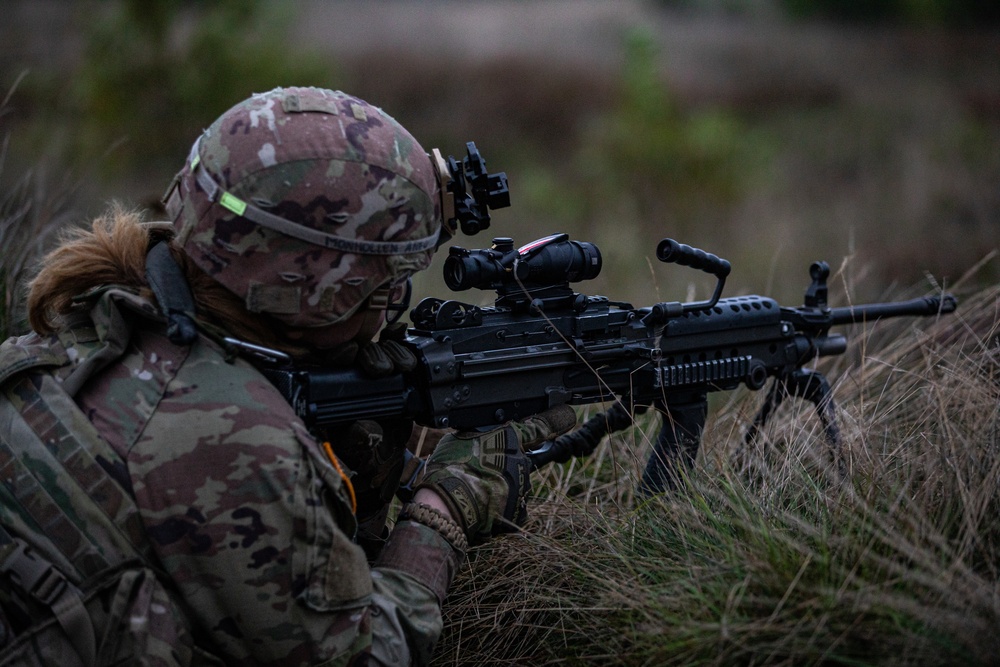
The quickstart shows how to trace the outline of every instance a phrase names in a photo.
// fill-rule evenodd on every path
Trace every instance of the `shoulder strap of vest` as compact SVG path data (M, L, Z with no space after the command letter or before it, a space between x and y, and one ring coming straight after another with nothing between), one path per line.
M0 348L0 478L7 483L0 485L0 521L21 536L39 534L56 546L64 561L55 564L65 572L79 572L82 577L92 576L116 564L137 556L135 545L144 543L141 520L130 492L130 482L118 456L97 431L71 397L88 376L122 354L131 336L124 312L106 303L108 325L102 327L104 335L99 335L96 328L79 327L47 340L32 336L6 341Z
M82 659L82 664L94 664L95 639L99 636L83 603L92 588L134 566L149 568L169 588L169 577L163 574L148 544L127 472L117 455L77 405L72 396L95 373L121 356L130 340L135 315L158 319L155 311L135 295L112 290L100 296L94 310L104 308L88 321L85 317L72 328L46 340L32 335L0 344L0 573L37 604L48 607ZM212 646L195 625L190 628L199 646ZM185 616L192 617L183 600L171 594L172 604L177 604Z
M15 339L11 339L4 343L0 351L0 386L9 378L20 372L34 368L44 367L57 368L70 362L64 349L60 346L54 349L52 346L43 344L41 339L35 333ZM51 340L56 340L54 336Z

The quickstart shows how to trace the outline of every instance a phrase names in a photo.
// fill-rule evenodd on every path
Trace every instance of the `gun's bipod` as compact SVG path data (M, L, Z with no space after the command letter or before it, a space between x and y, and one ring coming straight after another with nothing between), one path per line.
M841 476L846 476L846 466L842 453L842 446L839 428L836 421L835 408L831 387L824 375L818 371L806 369L797 369L775 379L762 406L747 430L744 441L748 446L754 442L772 414L787 397L795 397L809 401L814 405L823 427L827 441L831 449L831 455Z

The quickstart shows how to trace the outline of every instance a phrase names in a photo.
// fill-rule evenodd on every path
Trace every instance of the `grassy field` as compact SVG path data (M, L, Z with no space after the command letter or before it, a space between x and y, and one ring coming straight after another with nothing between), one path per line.
M788 22L767 17L665 10L662 2L405 3L359 2L156 4L167 13L126 11L145 3L83 3L99 20L83 20L59 1L14 2L0 33L0 93L10 94L0 110L0 230L4 333L21 332L20 289L31 262L61 228L84 221L114 198L158 216L155 204L200 129L244 94L294 82L343 88L387 109L429 147L457 154L474 139L493 170L507 171L514 207L495 213L493 229L459 243L482 248L494 234L524 241L559 230L601 246L605 269L580 290L642 305L655 301L706 298L712 282L693 271L656 263L652 250L665 235L714 252L734 263L726 295L764 293L789 306L801 303L811 260L830 261L832 304L914 297L947 288L960 294L960 312L937 321L899 321L851 330L849 353L822 365L833 383L850 471L844 480L829 471L820 424L809 406L787 404L755 446L742 450L742 434L763 396L743 390L713 399L701 453L682 493L645 500L633 493L657 426L648 421L609 439L590 457L539 472L527 530L474 549L447 603L437 665L810 665L995 664L1000 623L1000 434L997 336L1000 227L1000 42L995 31ZM419 296L447 292L434 266L416 285ZM462 294L459 298L487 302L491 295Z

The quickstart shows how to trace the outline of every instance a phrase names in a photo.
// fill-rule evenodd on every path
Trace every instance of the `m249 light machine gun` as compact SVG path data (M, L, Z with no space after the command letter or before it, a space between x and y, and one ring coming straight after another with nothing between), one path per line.
M901 316L934 316L955 311L957 300L949 293L906 301L835 308L827 306L828 264L812 263L803 307L784 307L765 295L720 298L731 266L726 260L667 238L655 249L658 260L708 272L718 280L708 301L658 303L646 308L574 291L572 284L598 276L603 262L598 247L557 233L516 248L511 238L495 238L490 248L475 250L452 246L443 266L446 285L452 290L495 290L494 306L481 307L453 299L425 298L410 313L412 325L402 342L418 359L413 371L380 378L367 377L359 369L292 365L279 351L257 350L265 373L311 429L322 430L362 419L410 419L428 427L466 429L486 427L536 414L556 405L612 402L612 408L589 419L579 428L528 454L536 467L591 453L604 435L630 426L633 412L651 407L663 413L663 424L641 482L642 492L653 493L675 485L680 468L694 462L706 418L708 393L745 386L757 391L773 380L765 402L745 434L751 442L778 405L789 396L804 398L815 405L838 463L840 443L830 385L820 372L806 367L814 358L844 353L848 344L844 335L830 332L835 326ZM475 234L491 226L489 210L510 206L506 174L488 172L475 143L469 142L463 160L433 152L447 195L445 217L449 230Z
M784 307L768 296L721 297L730 262L667 238L656 248L657 259L705 271L718 279L712 296L708 301L658 303L645 308L575 292L571 284L598 276L602 261L598 247L557 233L517 248L511 238L496 238L489 249L471 250L452 246L443 267L447 286L454 291L473 289L496 290L494 306L482 307L455 300L425 298L410 312L412 324L403 342L418 358L417 368L408 373L373 380L355 369L286 367L267 371L309 427L322 428L362 418L377 419L405 416L429 427L472 429L530 416L562 403L574 405L613 401L613 408L588 420L580 428L528 454L536 466L589 453L606 433L630 426L634 409L653 406L664 413L662 428L644 475L640 490L651 494L672 486L681 467L694 461L706 417L708 392L735 390L740 384L757 391L773 380L767 399L746 433L751 440L778 404L791 395L814 403L838 458L839 440L830 385L820 372L805 367L816 358L845 352L846 336L830 331L835 326L901 316L933 316L954 311L958 302L950 293L906 301L833 308L827 305L828 264L814 262L803 307Z

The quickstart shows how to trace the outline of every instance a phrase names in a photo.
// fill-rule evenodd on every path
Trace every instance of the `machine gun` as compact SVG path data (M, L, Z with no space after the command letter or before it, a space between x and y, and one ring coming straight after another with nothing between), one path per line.
M495 238L489 249L474 250L452 247L444 264L445 281L451 290L488 289L497 291L494 306L482 307L455 300L424 298L410 313L412 324L403 342L419 360L414 371L373 380L354 368L274 367L265 371L310 428L326 428L355 420L405 417L434 428L474 429L527 417L559 404L577 405L613 401L616 407L587 421L579 430L556 439L529 455L536 467L590 452L605 434L629 426L635 409L653 406L664 413L663 427L646 470L641 489L653 493L672 485L680 463L693 462L707 414L707 393L745 387L760 391L772 377L774 384L746 436L751 440L780 402L789 395L813 402L837 453L839 440L830 385L820 372L804 367L816 358L844 353L848 344L844 335L830 331L835 326L901 316L933 316L954 311L958 302L950 293L906 301L831 308L827 303L828 264L816 261L810 268L811 281L802 307L784 307L766 296L721 297L730 262L667 238L655 249L658 260L706 271L718 280L709 301L657 303L646 308L576 292L571 284L598 276L602 261L598 246L555 234L516 248L511 238Z
M731 266L726 260L667 238L656 249L657 259L710 273L717 281L711 299L691 303L667 302L642 307L576 292L572 284L599 276L603 259L597 246L556 233L515 249L513 238L494 238L491 248L475 250L452 246L443 266L446 285L452 290L495 290L494 306L482 307L453 299L425 298L410 313L412 323L402 343L414 353L418 363L412 371L380 378L367 377L359 369L294 365L281 353L230 340L255 357L264 372L311 430L322 431L362 419L384 420L407 419L435 428L477 429L531 416L556 405L612 402L612 408L589 419L578 429L527 453L535 467L590 453L607 433L631 426L634 412L652 407L663 414L663 423L639 490L650 494L674 485L681 467L693 463L707 416L707 393L745 387L757 391L773 380L765 402L745 433L751 442L779 404L790 396L814 403L836 460L840 464L840 443L831 388L823 374L805 367L818 357L842 354L848 345L844 335L830 332L836 326L902 316L934 316L955 311L957 299L948 293L905 301L833 308L827 304L829 267L825 262L813 262L802 307L784 307L768 296L721 297ZM432 152L446 195L447 227L472 235L491 226L489 210L509 206L508 180L503 172L490 174L473 142L462 160Z

